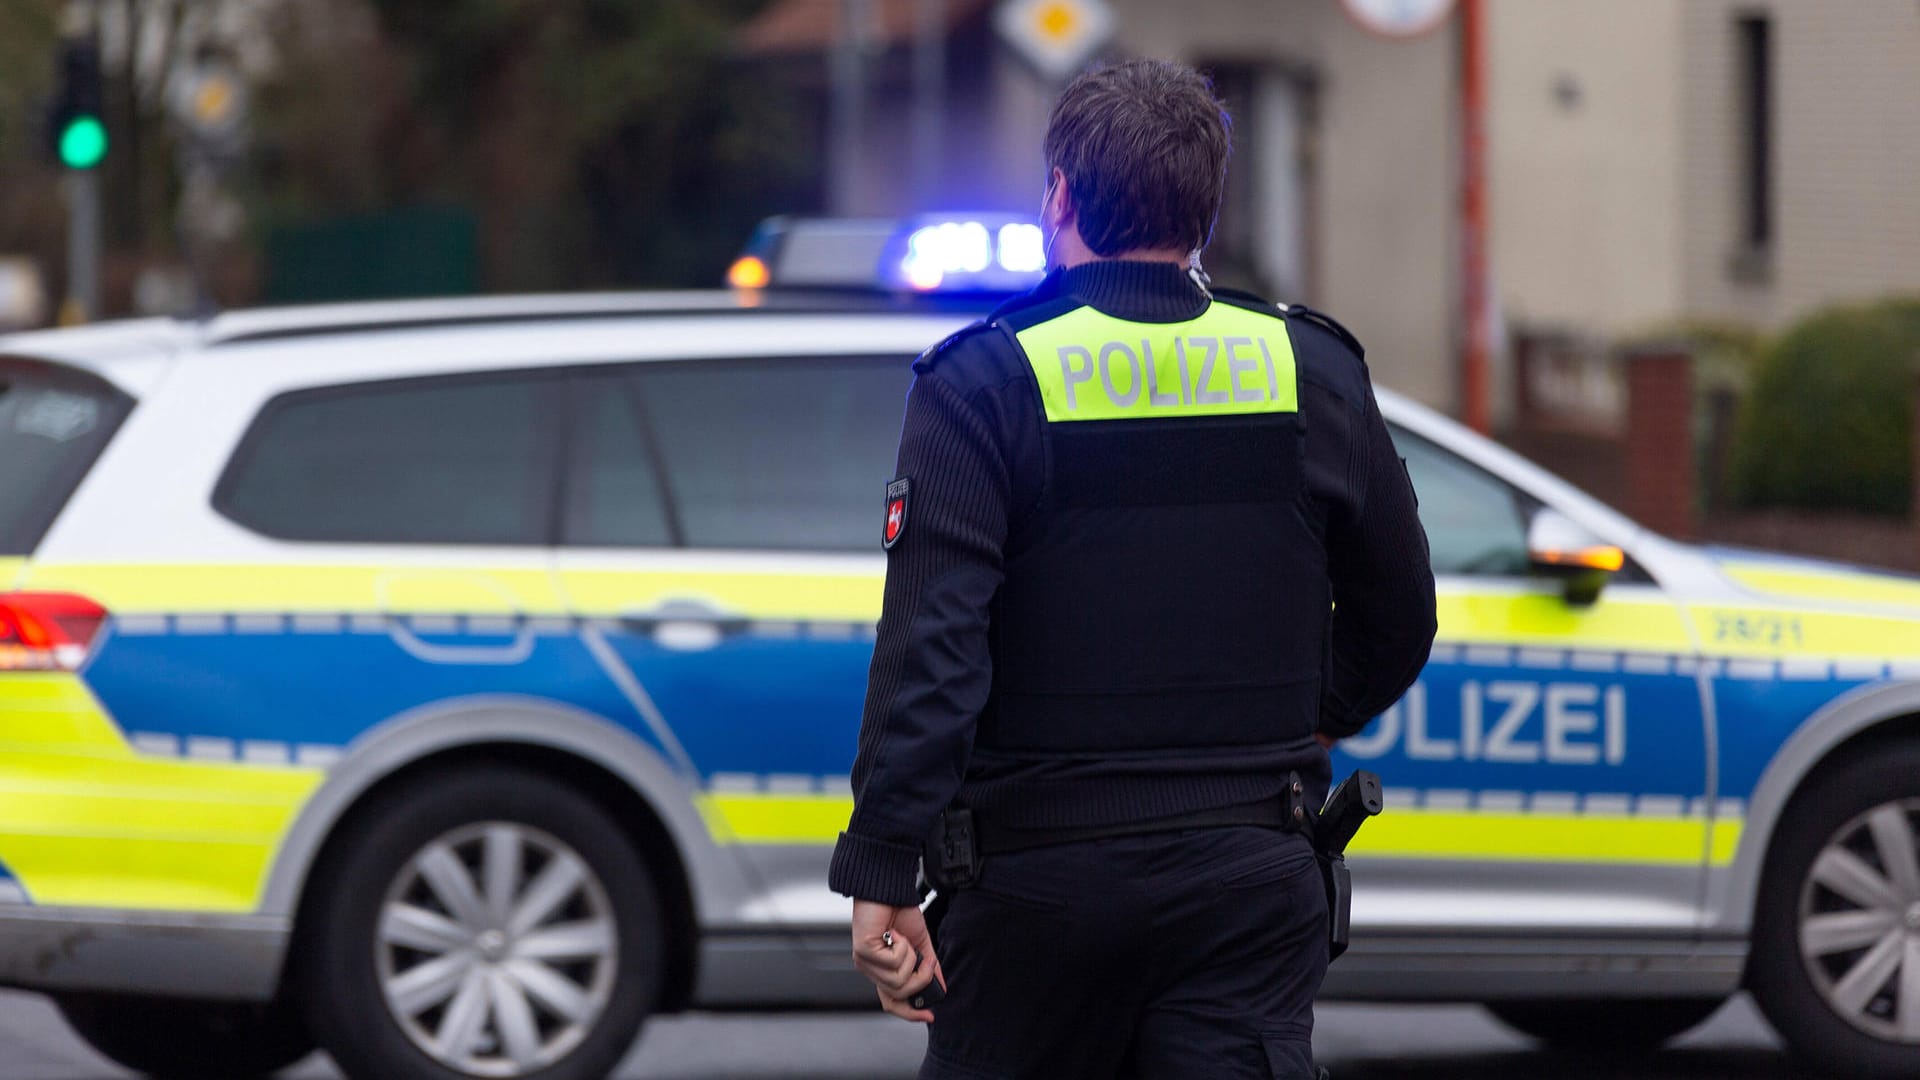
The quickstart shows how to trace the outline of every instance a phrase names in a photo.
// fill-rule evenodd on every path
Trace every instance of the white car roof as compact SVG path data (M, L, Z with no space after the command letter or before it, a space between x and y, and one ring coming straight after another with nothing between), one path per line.
M220 313L207 319L151 318L116 320L78 327L0 335L0 355L43 359L92 371L138 396L150 388L167 362L185 353L247 341L380 330L629 315L696 314L743 310L757 306L752 296L722 290L514 295L335 303L259 308ZM803 310L807 306L782 303Z
M576 318L695 316L758 308L760 296L720 290L492 296L340 303L250 309L225 313L203 320L152 318L113 321L81 327L0 336L0 354L41 358L90 370L138 396L156 384L174 358L201 350L279 339L312 338L301 344L322 347L327 338L349 333L389 333L441 328L472 334L502 323L538 323ZM1376 390L1383 415L1390 421L1476 463L1551 504L1596 533L1629 545L1657 539L1617 512L1491 440L1481 438L1436 411L1383 387ZM774 306L780 314L858 319L869 335L878 329L873 320L913 316L926 328L929 311L848 308L845 295L796 304L785 295ZM955 329L965 321L960 315L948 313Z

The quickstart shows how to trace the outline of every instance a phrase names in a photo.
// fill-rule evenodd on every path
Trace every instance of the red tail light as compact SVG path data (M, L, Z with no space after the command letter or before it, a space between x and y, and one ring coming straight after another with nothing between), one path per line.
M0 671L73 671L80 667L108 614L103 607L81 596L60 593L0 592Z

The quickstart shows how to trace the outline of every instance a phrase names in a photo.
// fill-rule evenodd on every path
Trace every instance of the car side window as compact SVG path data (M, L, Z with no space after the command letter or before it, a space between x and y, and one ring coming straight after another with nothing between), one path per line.
M1422 438L1397 428L1392 431L1393 441L1405 460L1419 504L1419 515L1428 537L1434 573L1439 574L1484 576L1518 576L1528 573L1527 512L1520 493L1493 475Z
M670 518L658 466L642 424L637 393L629 378L619 375L596 375L575 380L561 543L580 546L669 546L677 543L676 530Z
M911 371L909 357L645 364L634 372L646 425L653 439L683 543L690 547L877 551L885 482L892 476Z
M404 380L292 392L269 402L242 441L215 494L215 507L238 523L281 539L338 542L546 545L551 517L554 416L562 383L548 374Z

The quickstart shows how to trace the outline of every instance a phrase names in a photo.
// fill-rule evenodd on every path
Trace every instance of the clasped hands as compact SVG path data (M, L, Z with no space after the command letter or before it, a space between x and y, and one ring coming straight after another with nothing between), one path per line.
M931 1010L913 1008L909 1000L937 979L943 991L946 985L922 911L917 907L896 907L872 901L854 900L852 920L852 956L855 967L874 983L884 1011L908 1021L933 1022Z

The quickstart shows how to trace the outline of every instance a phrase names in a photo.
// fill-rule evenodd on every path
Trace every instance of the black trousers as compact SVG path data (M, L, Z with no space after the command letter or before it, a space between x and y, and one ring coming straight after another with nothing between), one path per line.
M1326 896L1316 858L1303 836L1250 827L1231 827L1098 840L987 857L976 885L953 893L933 935L949 988L946 1000L935 1008L921 1080L1180 1078L1228 1080L1312 1080L1312 1005L1328 964Z

